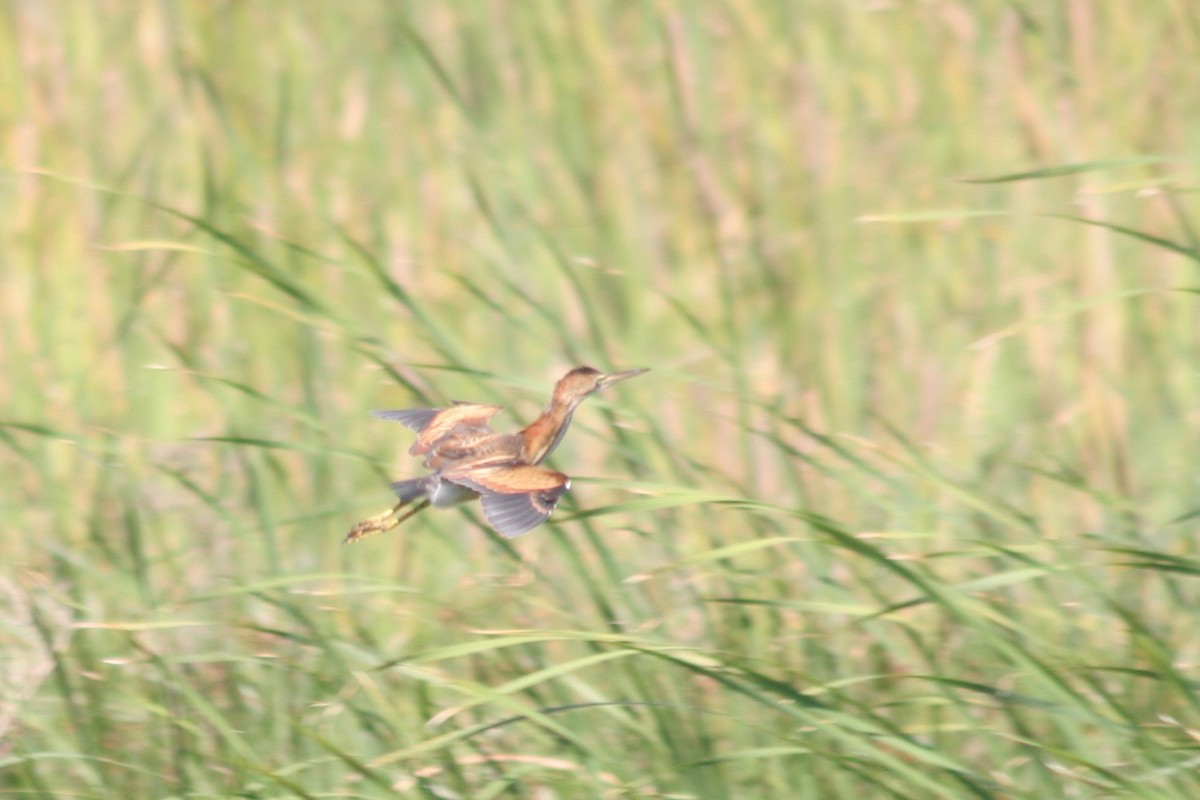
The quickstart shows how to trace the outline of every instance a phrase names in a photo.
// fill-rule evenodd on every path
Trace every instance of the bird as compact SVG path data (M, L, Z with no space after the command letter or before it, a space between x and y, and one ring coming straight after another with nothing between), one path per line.
M408 453L422 458L428 474L390 484L399 501L388 511L355 524L344 540L348 544L393 528L428 507L446 507L480 498L485 518L493 529L506 538L518 537L544 522L570 486L569 476L540 465L561 442L580 403L594 392L648 371L636 369L607 374L586 365L569 370L556 384L550 400L539 417L518 432L500 433L491 429L489 420L504 409L500 406L457 402L448 407L374 411L373 415L382 420L398 422L418 434Z

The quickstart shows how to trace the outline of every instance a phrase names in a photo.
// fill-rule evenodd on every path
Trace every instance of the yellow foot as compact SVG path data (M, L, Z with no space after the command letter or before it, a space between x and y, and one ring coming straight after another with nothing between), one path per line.
M344 543L351 543L375 534L385 532L394 528L412 516L430 505L430 500L426 498L400 513L411 501L403 501L387 511L376 516L357 522L345 538Z
M370 518L361 521L355 524L344 540L346 544L355 542L372 535L385 532L397 526L401 520L397 515L398 508L392 508L385 512Z

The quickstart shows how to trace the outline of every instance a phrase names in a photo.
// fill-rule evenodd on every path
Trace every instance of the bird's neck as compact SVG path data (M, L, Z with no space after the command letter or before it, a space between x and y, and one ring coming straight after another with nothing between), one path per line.
M552 453L561 441L571 423L572 416L577 404L567 404L551 403L537 419L521 431L523 442L523 460L530 464L538 464Z

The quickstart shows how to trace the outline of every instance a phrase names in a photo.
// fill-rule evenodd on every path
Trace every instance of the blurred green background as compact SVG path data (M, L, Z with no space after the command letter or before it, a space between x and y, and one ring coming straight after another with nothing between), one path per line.
M25 798L1147 797L1200 797L1200 636L1196 635L1200 453L1196 177L1200 161L1200 9L1187 2L502 2L16 2L0 8L0 502L6 532L0 583L0 794ZM342 547L350 524L391 504L387 481L418 474L408 432L367 412L464 400L505 404L498 428L515 429L536 415L556 378L575 365L653 371L587 402L551 464L575 480L552 522L511 543L495 536L473 508L425 514L389 535Z

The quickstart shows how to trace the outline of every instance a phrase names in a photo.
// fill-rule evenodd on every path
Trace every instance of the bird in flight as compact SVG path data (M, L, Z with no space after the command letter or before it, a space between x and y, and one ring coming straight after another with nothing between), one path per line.
M429 474L390 484L400 501L389 511L357 523L345 538L346 544L393 528L429 506L444 507L480 498L485 518L498 533L511 539L532 529L546 520L571 483L567 475L540 465L557 447L571 422L574 411L585 398L598 390L648 371L642 368L609 374L584 366L573 369L557 382L550 401L537 419L516 433L493 432L488 421L503 409L494 405L457 403L446 408L375 411L376 418L399 422L418 434L408 453L422 458Z

